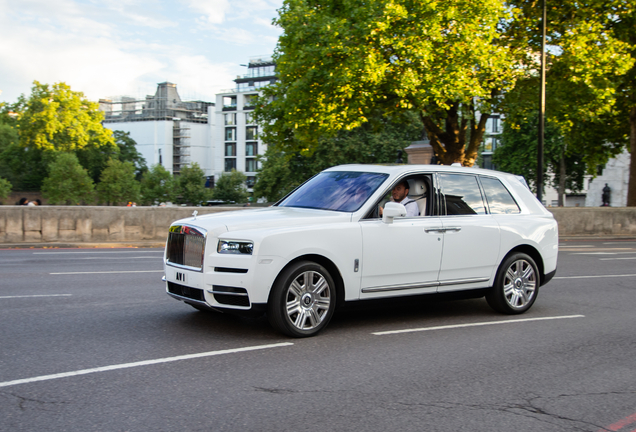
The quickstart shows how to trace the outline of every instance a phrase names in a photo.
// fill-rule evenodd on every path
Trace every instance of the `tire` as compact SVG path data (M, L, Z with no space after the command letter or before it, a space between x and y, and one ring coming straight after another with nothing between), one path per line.
M523 253L514 253L505 259L498 270L494 285L486 295L486 299L490 307L498 312L506 314L520 314L526 312L534 303L537 297L540 283L540 277L537 266L533 259L529 256Z
M270 324L279 331L289 336L298 338L314 336L327 326L334 312L336 303L336 293L334 281L327 270L319 264L308 261L303 261L290 266L281 273L274 284L269 300L267 313Z

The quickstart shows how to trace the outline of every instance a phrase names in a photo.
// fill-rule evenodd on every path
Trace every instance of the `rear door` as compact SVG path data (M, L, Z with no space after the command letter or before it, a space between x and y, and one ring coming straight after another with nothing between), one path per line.
M483 287L487 286L496 269L499 257L500 241L500 230L499 225L492 215L487 214L486 205L479 182L476 175L469 174L439 173L438 178L441 185L441 207L446 214L441 219L444 230L444 247L439 277L439 292Z

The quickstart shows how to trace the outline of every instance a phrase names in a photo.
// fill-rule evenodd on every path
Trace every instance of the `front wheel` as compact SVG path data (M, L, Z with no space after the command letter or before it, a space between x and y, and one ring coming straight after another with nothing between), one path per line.
M535 262L531 257L523 253L515 253L506 258L499 268L495 279L495 283L486 296L487 303L496 311L507 314L520 314L528 310L533 304L537 298L539 287L539 273Z
M284 270L274 284L268 305L268 318L272 326L284 334L294 337L306 337L315 335L327 325L333 314L336 302L335 285L332 278L327 270L319 264L308 261L304 261L295 264Z

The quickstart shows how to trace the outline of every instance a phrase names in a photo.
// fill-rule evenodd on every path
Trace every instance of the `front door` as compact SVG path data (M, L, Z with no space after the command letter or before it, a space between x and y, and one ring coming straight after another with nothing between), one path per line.
M361 298L371 298L428 293L436 291L444 239L442 231L443 225L441 219L435 215L405 218L395 218L392 224L383 223L380 219L363 220L359 222L362 230L363 253L360 265L361 277Z

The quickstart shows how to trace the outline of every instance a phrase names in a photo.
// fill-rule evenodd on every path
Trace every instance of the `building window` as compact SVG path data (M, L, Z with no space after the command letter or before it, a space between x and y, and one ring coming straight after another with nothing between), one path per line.
M246 156L256 156L258 153L258 146L257 142L247 142L246 145Z
M225 131L225 141L236 141L236 128L226 128Z
M252 124L254 123L253 118L253 113L249 112L247 113L245 113L245 123L248 124Z
M246 140L257 140L258 138L258 127L256 126L249 126L247 127L246 128Z
M253 188L255 183L255 177L253 176L247 176L246 182L246 186L249 188Z
M225 156L236 156L236 143L226 143L225 146Z
M237 97L235 96L224 96L223 99L223 109L226 110L234 110L236 109L237 101Z
M256 159L254 158L246 158L246 172L256 172L257 170L257 166Z
M490 153L495 151L498 146L499 142L498 138L492 137L486 137L484 140L482 151L485 152Z
M235 171L236 167L236 158L226 158L225 161L225 172L230 172L234 169Z
M228 113L224 114L225 121L225 125L236 125L236 113Z
M245 95L244 98L244 107L251 107L255 106L256 102L257 95L253 94L254 95Z
M163 165L162 162L162 156L161 149L158 149L159 163L159 165Z

